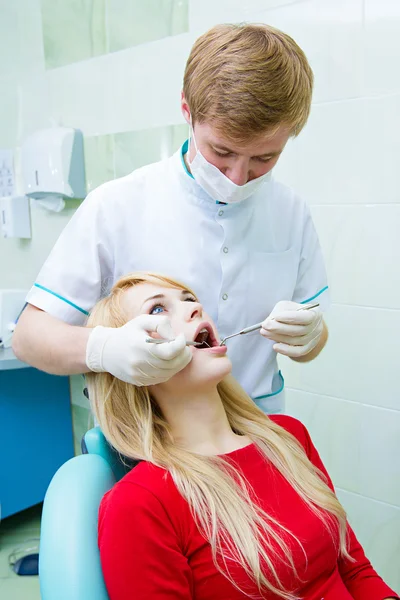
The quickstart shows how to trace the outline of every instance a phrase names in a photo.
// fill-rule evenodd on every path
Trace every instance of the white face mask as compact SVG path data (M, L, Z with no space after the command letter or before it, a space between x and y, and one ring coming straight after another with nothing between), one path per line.
M231 204L240 202L248 198L256 192L264 182L270 179L271 173L269 172L241 186L237 185L227 177L216 167L207 161L198 149L194 135L193 127L191 127L191 137L194 143L196 151L196 155L190 164L188 152L188 161L191 172L197 183L214 199L223 203Z

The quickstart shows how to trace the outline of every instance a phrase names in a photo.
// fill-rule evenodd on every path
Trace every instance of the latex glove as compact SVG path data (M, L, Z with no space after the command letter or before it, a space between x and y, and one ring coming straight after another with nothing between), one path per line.
M95 372L108 372L123 381L139 386L146 386L165 382L187 365L192 360L192 353L186 345L186 341L183 333L174 339L170 323L166 316L150 315L140 315L122 326L115 328L98 326L94 328L89 337L86 352L86 363L89 369ZM150 344L145 341L151 332L157 333L162 337L172 341L161 344Z
M290 301L279 301L269 316L263 323L260 332L263 336L275 342L273 348L276 352L290 357L295 358L307 355L318 343L321 337L323 330L323 317L322 313L318 307L308 310L298 310L305 305Z

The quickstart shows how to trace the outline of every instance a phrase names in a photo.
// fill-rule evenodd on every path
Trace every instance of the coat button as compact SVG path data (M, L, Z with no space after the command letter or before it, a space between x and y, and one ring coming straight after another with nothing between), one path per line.
M228 247L224 247L223 250L223 251L225 254L228 253L229 249L228 251Z
M222 211L221 209L218 213L219 216L222 216L224 213L223 209Z
M228 294L224 293L222 297L222 299L226 301L228 298Z

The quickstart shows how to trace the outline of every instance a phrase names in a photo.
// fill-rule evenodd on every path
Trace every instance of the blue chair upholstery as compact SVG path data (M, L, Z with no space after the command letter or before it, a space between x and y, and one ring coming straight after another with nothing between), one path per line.
M98 507L103 496L127 470L121 462L118 466L117 454L107 443L99 427L85 434L85 443L88 453L71 459L60 468L52 479L44 500L41 527L41 536L39 556L39 575L42 600L109 600L102 575L97 539Z

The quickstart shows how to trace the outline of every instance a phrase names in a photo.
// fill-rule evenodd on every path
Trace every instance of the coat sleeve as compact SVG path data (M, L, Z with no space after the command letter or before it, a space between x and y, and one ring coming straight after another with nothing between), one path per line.
M110 600L184 600L193 600L191 570L181 547L179 537L164 506L152 492L140 485L130 482L121 482L104 497L100 507L98 535L101 563L106 586Z
M324 313L329 307L330 303L329 290L324 260L319 240L312 218L309 208L305 204L304 208L302 244L297 278L292 300L299 303L307 303L313 300L318 301Z
M343 558L339 559L339 570L342 578L351 596L356 600L383 600L387 598L397 598L399 597L393 590L388 587L374 569L366 556L362 547L349 524L347 525L348 540L348 553L355 560L351 561ZM334 487L331 480L306 428L302 425L304 430L305 442L305 448L309 459L327 478L329 485L334 492Z
M113 283L113 238L110 226L110 214L111 208L106 201L107 183L89 194L69 221L59 237L39 273L34 284L26 297L27 302L61 320L74 325L83 325L91 309L96 303L109 289Z

